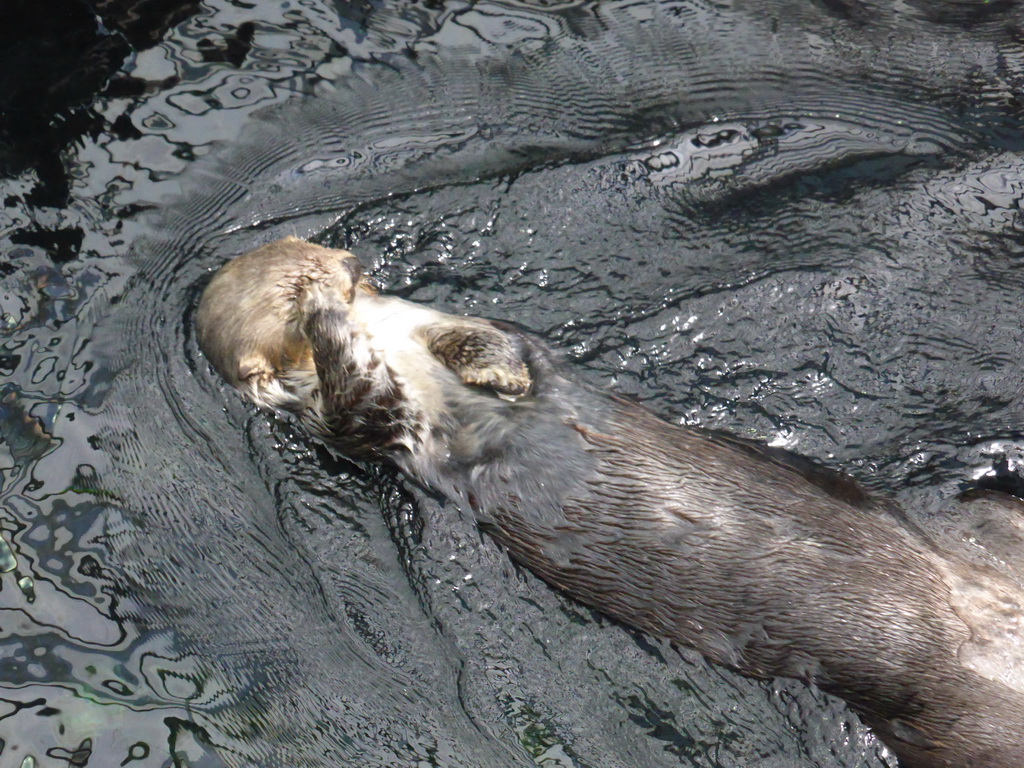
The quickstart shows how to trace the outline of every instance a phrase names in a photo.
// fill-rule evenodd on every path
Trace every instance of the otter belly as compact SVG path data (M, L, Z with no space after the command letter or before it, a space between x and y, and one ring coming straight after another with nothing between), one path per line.
M517 329L479 319L454 317L376 293L364 283L351 255L290 239L240 257L210 282L218 302L205 302L199 314L200 343L216 368L254 401L290 410L343 452L387 461L459 502L518 560L550 584L626 623L699 650L712 660L753 676L788 676L812 682L848 701L899 756L903 766L1024 767L1024 588L996 568L935 544L905 525L889 504L872 499L850 479L798 458L731 438L670 425L639 406L573 382L542 343ZM247 379L237 374L240 348L246 360L270 360ZM257 284L266 301L231 295ZM258 309L263 303L275 307L272 317Z

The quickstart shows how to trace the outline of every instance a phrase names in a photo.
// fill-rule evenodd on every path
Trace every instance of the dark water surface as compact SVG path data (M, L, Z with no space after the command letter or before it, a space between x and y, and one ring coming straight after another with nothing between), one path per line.
M922 523L934 522L945 501L974 480L1011 485L1024 459L1023 227L1024 12L1016 2L595 2L363 3L206 0L153 19L86 15L92 39L64 53L100 73L73 95L40 86L9 95L0 151L0 310L0 766L603 766L896 766L896 762L839 702L793 682L753 682L603 619L518 569L460 511L381 468L339 462L290 423L250 409L212 375L194 343L191 317L206 277L227 258L280 235L296 234L355 249L386 290L444 309L520 322L564 352L580 377L640 398L667 418L757 437L844 469L877 491L892 490Z

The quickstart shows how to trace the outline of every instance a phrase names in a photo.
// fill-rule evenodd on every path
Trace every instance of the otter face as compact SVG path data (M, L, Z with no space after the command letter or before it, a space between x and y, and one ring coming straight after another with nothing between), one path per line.
M255 401L277 407L287 404L266 396L286 373L291 378L306 376L315 382L315 371L310 344L303 331L302 324L306 304L313 297L340 306L350 306L358 289L372 290L361 283L361 266L354 255L346 251L325 248L290 236L240 256L225 264L215 275L203 294L197 316L198 342L209 360L228 383L247 392ZM281 400L288 400L282 389Z

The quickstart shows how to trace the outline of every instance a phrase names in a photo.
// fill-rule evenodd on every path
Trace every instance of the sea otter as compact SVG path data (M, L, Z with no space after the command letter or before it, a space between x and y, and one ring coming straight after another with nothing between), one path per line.
M893 504L871 497L851 479L798 457L727 436L671 425L634 403L573 381L541 341L507 324L445 314L376 292L364 278L353 254L287 238L231 260L217 272L203 294L197 318L199 344L221 376L260 406L291 412L332 446L350 456L384 460L462 504L513 557L553 586L634 627L699 650L709 659L755 677L783 676L806 680L846 700L897 754L903 767L1024 767L1024 592L1021 550L1009 541L989 562L922 535ZM1013 505L994 502L998 517Z

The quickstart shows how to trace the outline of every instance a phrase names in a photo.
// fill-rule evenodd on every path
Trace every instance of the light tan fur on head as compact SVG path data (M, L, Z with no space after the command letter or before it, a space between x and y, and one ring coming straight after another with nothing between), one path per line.
M289 236L234 259L218 271L203 294L197 317L199 343L218 372L232 385L240 388L263 386L278 378L283 372L314 371L309 342L302 333L301 322L305 301L316 291L328 292L345 303L351 303L356 289L371 290L360 282L361 270L358 260L348 251L326 248Z

